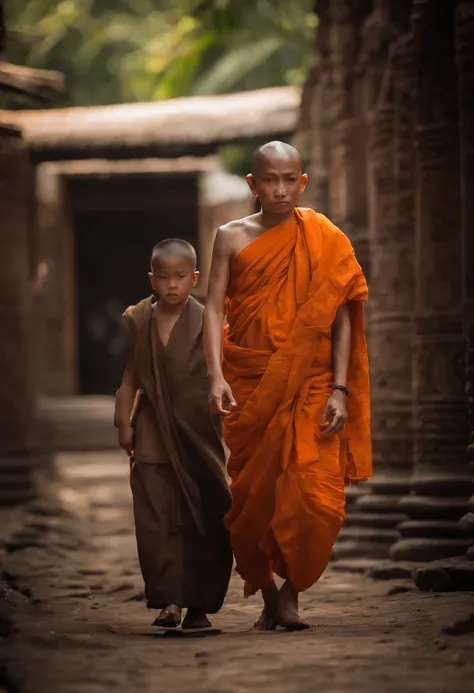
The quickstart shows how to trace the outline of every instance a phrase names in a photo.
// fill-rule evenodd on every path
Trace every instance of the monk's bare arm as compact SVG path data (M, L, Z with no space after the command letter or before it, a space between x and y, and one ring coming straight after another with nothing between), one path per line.
M133 364L129 363L125 369L121 384L116 394L114 416L114 426L117 428L129 424L135 396L138 387Z
M338 310L332 328L332 361L334 382L342 386L347 386L347 377L350 357L351 343L351 327L349 309L348 304L343 304Z
M114 416L114 425L118 430L118 435L119 445L130 455L132 452L134 434L130 422L130 418L138 385L133 364L130 362L125 369L121 384L116 394Z
M225 415L230 413L230 409L225 407L231 407L235 405L234 399L229 386L225 381L222 370L222 339L224 323L225 300L230 274L230 264L232 251L224 229L219 229L215 239L212 258L207 299L203 319L203 347L209 375L211 380L211 397L212 403L219 413Z
M222 337L224 321L225 299L229 281L231 252L224 231L220 228L216 235L213 251L209 280L209 286L203 320L203 346L207 364L209 376L213 378L222 376L221 354L222 346Z
M332 358L333 380L335 384L345 387L347 383L347 379L350 356L351 344L351 327L349 309L346 303L339 308L332 326ZM343 427L347 419L346 400L346 393L339 389L334 389L325 407L321 423L326 427L323 434L324 437L340 431Z

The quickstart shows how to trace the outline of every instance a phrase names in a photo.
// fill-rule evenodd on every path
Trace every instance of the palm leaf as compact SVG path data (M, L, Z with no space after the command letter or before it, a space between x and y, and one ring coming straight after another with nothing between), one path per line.
M230 91L247 76L265 63L281 48L282 40L281 36L271 36L246 45L241 46L225 54L194 84L192 91L195 95L223 93Z

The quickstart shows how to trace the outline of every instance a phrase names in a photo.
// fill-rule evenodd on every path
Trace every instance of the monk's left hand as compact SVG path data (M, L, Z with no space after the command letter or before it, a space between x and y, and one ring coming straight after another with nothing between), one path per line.
M334 390L330 396L326 404L321 421L321 428L326 427L323 433L323 438L342 430L347 420L346 399L346 394L340 390Z

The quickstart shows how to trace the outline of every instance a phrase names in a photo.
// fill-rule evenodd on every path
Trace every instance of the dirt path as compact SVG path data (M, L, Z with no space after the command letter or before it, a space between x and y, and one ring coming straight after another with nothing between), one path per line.
M8 635L8 620L15 620L8 638L3 637L3 650L7 660L0 675L0 689L12 693L101 693L110 690L150 693L191 691L197 693L298 693L331 692L352 693L376 691L403 693L419 691L455 693L468 691L474 676L473 634L451 635L442 630L474 614L473 594L430 594L417 591L410 582L376 582L362 576L328 570L317 586L301 597L304 615L314 627L304 633L257 633L251 627L259 611L258 599L243 600L240 579L234 575L225 608L213 620L223 633L205 638L162 637L149 626L154 615L144 608L133 533L126 459L114 453L59 455L57 462L59 477L50 498L36 505L29 514L27 529L13 537L3 558L4 598L3 635Z

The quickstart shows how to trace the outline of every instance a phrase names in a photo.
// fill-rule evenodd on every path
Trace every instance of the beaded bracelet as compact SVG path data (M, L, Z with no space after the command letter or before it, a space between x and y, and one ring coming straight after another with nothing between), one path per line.
M342 385L337 384L333 384L332 386L332 390L339 390L343 392L348 396L350 395L350 392L348 388Z

